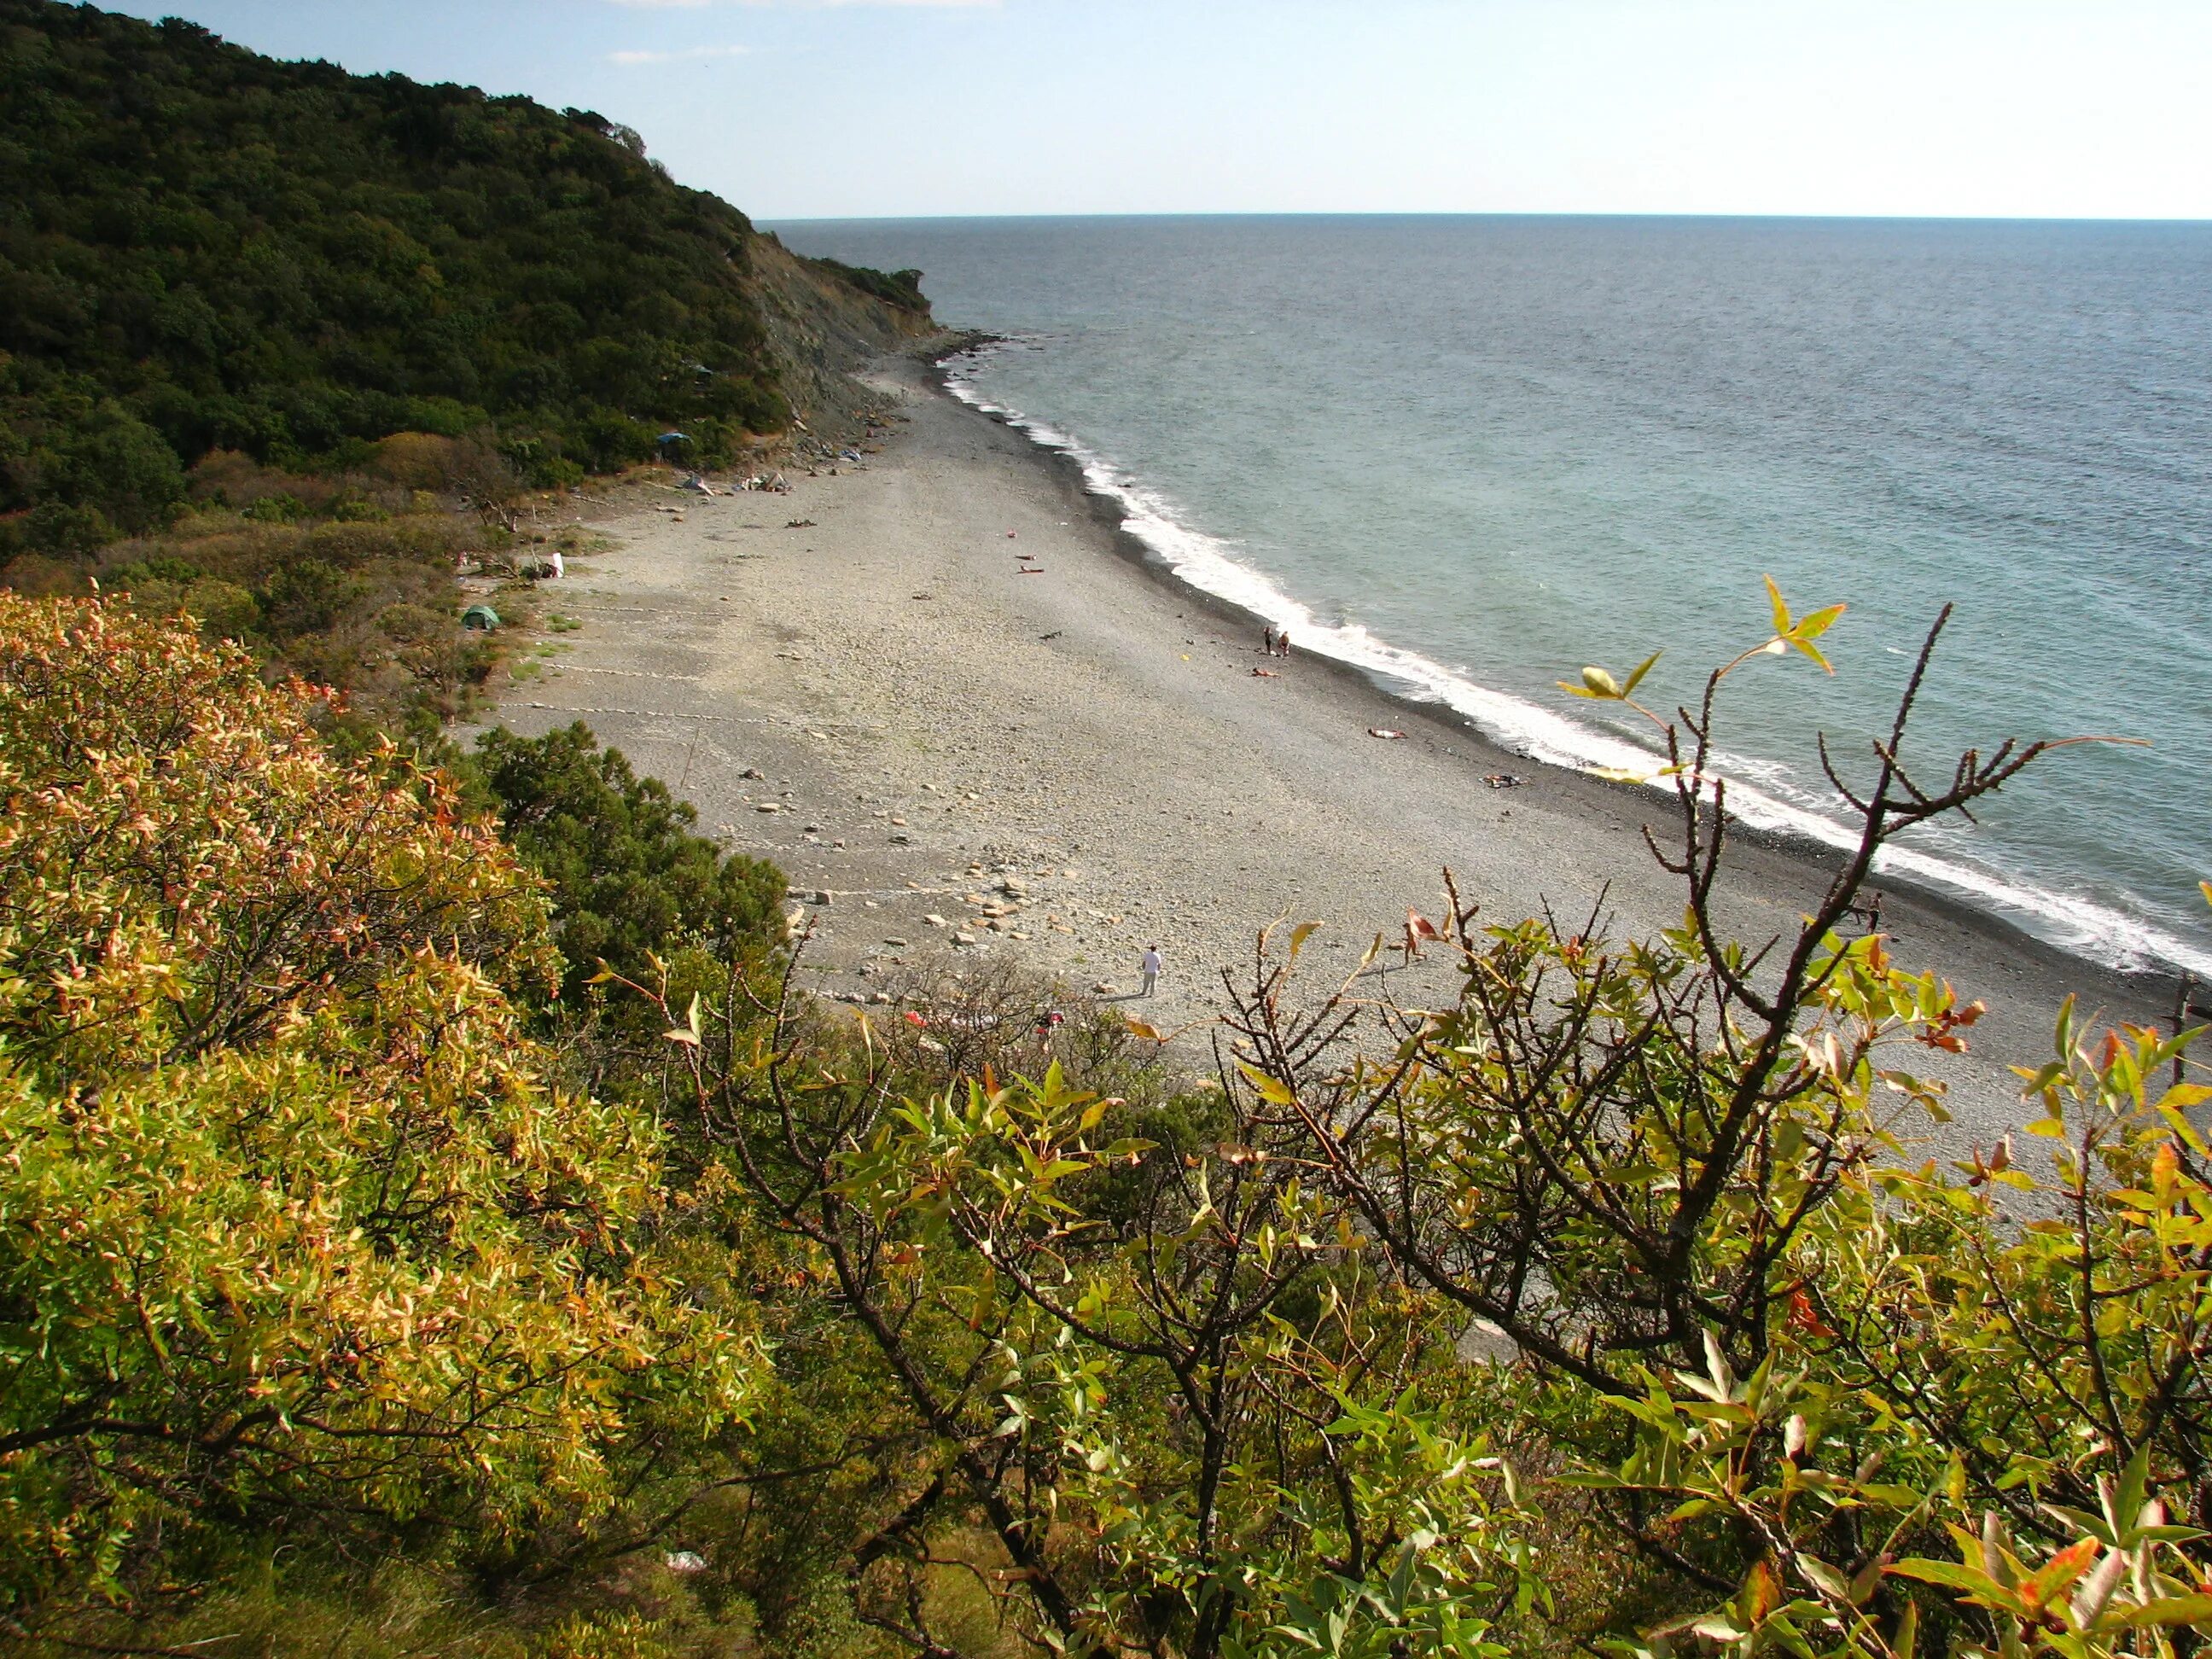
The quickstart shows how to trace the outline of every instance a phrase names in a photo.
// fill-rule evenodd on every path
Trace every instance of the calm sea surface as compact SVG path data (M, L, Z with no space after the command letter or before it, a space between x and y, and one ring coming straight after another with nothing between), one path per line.
M1958 605L1907 749L1936 780L1948 752L2010 737L2121 734L2153 746L2067 750L1989 805L1980 823L1921 835L1895 861L2086 954L2123 965L2212 967L2212 920L2196 884L2212 874L2212 225L1498 218L1133 219L804 222L776 228L797 250L885 268L920 267L940 319L1009 337L963 367L963 395L1017 416L1040 441L1073 451L1168 564L1288 626L1298 645L1359 662L1395 687L1445 702L1532 757L1583 766L1620 764L1640 734L1554 689L1589 661L1621 669L1663 646L1648 690L1664 707L1692 695L1703 670L1765 635L1766 573L1800 609L1849 602L1829 640L1832 681L1801 659L1758 659L1729 682L1719 732L1747 817L1832 836L1836 799L1818 770L1816 731L1860 774L1922 635L1943 601Z

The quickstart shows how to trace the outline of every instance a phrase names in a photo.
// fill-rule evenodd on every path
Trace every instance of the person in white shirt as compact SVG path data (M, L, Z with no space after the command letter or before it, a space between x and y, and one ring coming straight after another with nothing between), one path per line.
M1148 997L1155 994L1157 981L1164 966L1159 947L1156 944L1148 946L1143 955L1140 965L1142 979L1140 994Z

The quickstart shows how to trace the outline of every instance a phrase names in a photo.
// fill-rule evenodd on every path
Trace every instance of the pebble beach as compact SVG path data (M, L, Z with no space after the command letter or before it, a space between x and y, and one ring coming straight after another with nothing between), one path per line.
M1378 933L1395 945L1409 910L1443 910L1442 870L1501 922L1549 909L1577 927L1597 908L1611 936L1645 934L1680 917L1680 890L1644 846L1643 826L1666 832L1668 797L1534 763L1493 746L1455 716L1403 701L1325 659L1265 654L1260 623L1163 576L1066 462L942 392L926 362L895 358L868 377L890 416L890 434L855 463L787 471L792 490L706 497L647 488L582 510L602 546L539 592L541 611L562 619L496 713L526 735L580 720L698 808L701 830L785 870L808 943L801 981L817 994L865 1006L915 977L1013 963L1060 983L1061 997L1115 999L1200 1070L1227 975L1249 970L1258 932L1280 919L1322 923L1300 959L1301 975L1316 997L1352 976ZM2158 1018L2171 988L2108 973L1942 898L1886 887L1881 922L1906 965L1938 970L1990 1008L1969 1054L1943 1062L1957 1116L1946 1141L1992 1140L2021 1120L2010 1064L2041 1062L2058 1003L2070 989L2112 1018ZM1735 843L1723 920L1753 942L1796 925L1823 877L1817 852L1746 839ZM1449 966L1434 949L1419 963L1388 952L1354 988L1421 1006L1449 994ZM1156 995L1138 1000L1139 954L1157 944L1166 963Z

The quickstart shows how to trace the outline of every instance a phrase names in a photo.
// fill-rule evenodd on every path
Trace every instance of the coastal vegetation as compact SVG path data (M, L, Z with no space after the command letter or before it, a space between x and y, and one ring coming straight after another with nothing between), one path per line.
M1962 1045L1978 1012L1845 925L1865 861L1899 823L1968 804L2036 757L2003 750L1920 786L1894 733L1856 784L1867 840L1802 932L1760 954L1717 937L1705 896L1723 852L1705 748L1747 653L1674 722L1686 921L1657 939L1450 910L1413 936L1462 963L1457 1001L1425 1012L1297 984L1304 927L1262 935L1208 1078L1168 1066L1152 1035L1095 1011L1066 1033L974 1014L877 1031L795 994L769 872L690 838L686 817L578 730L491 742L466 790L384 754L333 755L306 686L267 687L248 654L99 601L0 601L7 1160L0 1168L0 1497L9 1630L31 1650L392 1651L576 1654L1543 1652L2190 1654L2212 1613L2206 1533L2212 1186L2185 1035L2095 1028L2069 1006L2048 1062L2027 1068L2027 1135L1948 1166L1905 1151L1943 1098L1911 1057ZM1820 624L1778 605L1776 641L1813 651ZM1631 699L1637 680L1589 672L1583 690Z

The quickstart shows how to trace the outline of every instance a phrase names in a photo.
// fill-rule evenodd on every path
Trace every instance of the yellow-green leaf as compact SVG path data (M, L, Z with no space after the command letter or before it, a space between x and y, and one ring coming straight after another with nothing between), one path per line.
M1293 1099L1292 1092L1284 1083L1250 1064L1240 1060L1237 1066L1264 1099L1275 1105L1290 1105Z
M1790 613L1777 585L1770 574L1763 578L1770 601L1776 635L1787 635L1792 624Z

